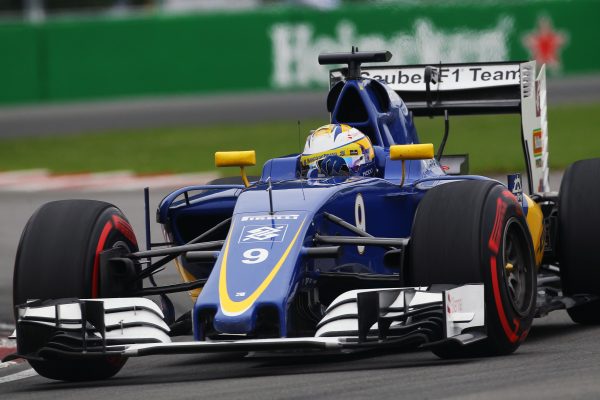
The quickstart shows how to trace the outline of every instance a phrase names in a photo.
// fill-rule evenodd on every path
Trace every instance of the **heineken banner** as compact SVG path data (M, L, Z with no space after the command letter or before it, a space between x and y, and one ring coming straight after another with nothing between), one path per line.
M349 51L353 44L362 50L389 50L393 53L392 64L412 64L536 59L547 66L549 79L559 76L600 73L599 35L597 20L600 13L600 0L524 0L520 2L429 2L404 4L347 6L327 12L297 8L271 8L250 12L227 12L178 16L163 15L112 19L75 20L51 20L38 24L0 24L0 49L4 57L0 67L0 102L8 103L201 93L310 89L327 87L328 78L327 67L317 65L317 55L324 51Z

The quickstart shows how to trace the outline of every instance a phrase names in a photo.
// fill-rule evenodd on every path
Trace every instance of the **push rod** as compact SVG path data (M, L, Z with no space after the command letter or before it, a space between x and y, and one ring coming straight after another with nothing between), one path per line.
M361 237L339 236L326 236L318 234L314 236L314 241L318 243L341 245L352 245L373 246L390 247L388 246L402 247L408 245L409 239L405 238L394 238L372 237Z
M146 288L139 290L135 295L141 297L145 296L154 295L173 293L192 290L201 287L206 283L207 279L200 279L190 282L171 285Z
M220 240L218 241L204 242L171 247L146 251L142 251L133 253L131 253L126 257L138 259L141 258L161 256L174 254L178 255L185 252L192 251L209 249L217 247L222 247L224 243L224 240Z

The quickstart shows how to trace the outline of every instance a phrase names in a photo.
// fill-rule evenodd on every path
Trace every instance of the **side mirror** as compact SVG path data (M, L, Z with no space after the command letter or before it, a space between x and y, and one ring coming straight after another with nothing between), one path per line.
M434 149L433 144L429 143L424 144L393 145L390 148L390 160L402 160L402 178L400 186L403 186L405 178L405 160L417 160L434 158Z
M230 167L234 166L240 167L242 180L247 188L250 185L246 175L245 166L252 166L256 165L256 154L254 150L248 151L229 151L215 152L215 163L216 167Z
M430 159L434 157L434 149L433 144L429 143L424 144L393 145L390 148L390 158L393 160L409 160Z

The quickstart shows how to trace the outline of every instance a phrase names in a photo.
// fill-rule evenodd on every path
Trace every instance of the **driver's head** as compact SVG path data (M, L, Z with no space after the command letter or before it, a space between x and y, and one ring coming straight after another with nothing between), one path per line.
M357 129L345 124L328 124L317 129L308 136L301 159L302 169L308 169L308 177L319 173L326 176L349 175L371 176L375 173L374 152L370 139Z

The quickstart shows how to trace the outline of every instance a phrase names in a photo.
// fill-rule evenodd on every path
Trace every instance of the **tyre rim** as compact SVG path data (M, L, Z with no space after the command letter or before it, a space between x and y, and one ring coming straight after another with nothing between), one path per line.
M512 218L507 224L504 231L503 244L503 259L505 283L509 298L514 309L521 316L527 315L529 309L532 301L532 284L533 280L532 276L533 268L528 250L526 237L523 229L516 219Z

